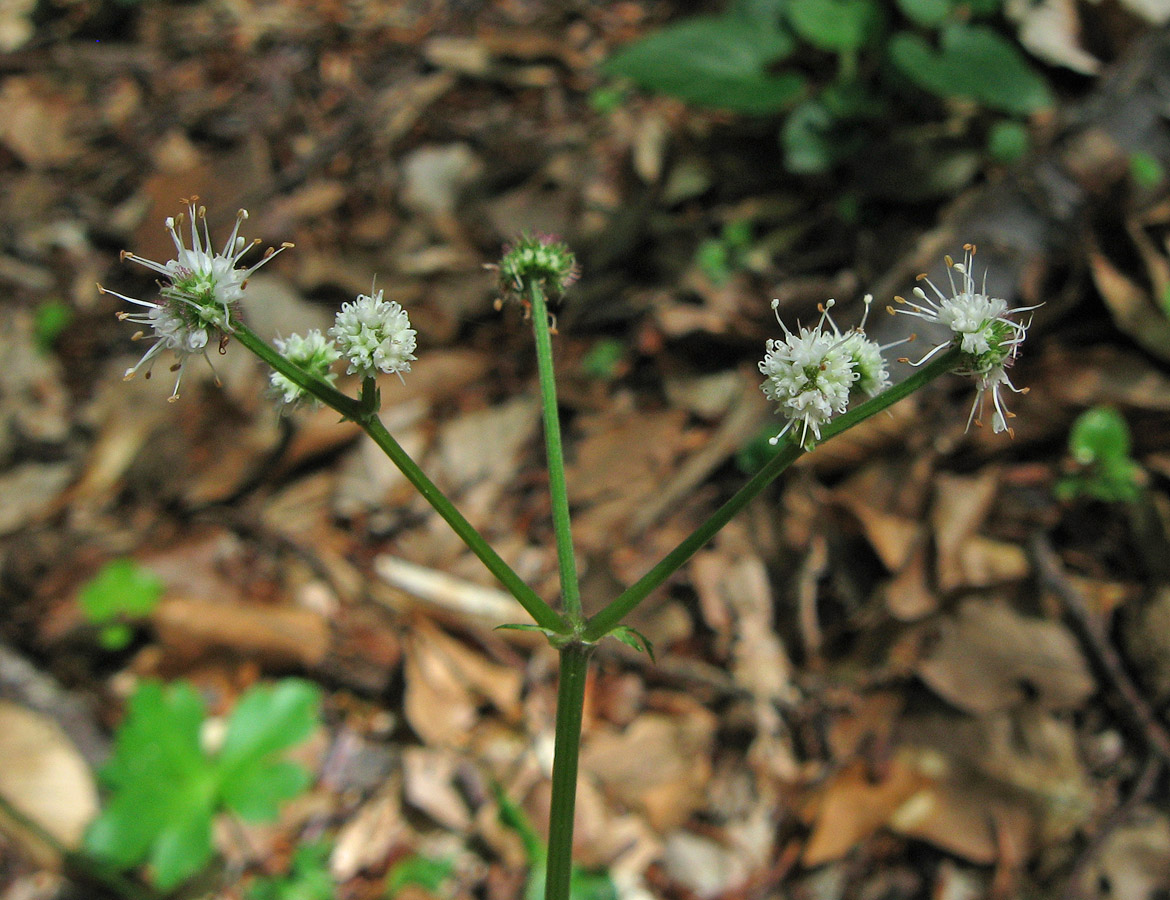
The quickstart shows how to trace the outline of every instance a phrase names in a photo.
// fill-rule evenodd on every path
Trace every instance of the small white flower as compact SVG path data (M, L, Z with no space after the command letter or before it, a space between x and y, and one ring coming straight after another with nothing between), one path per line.
M274 342L277 349L284 357L312 376L332 385L338 375L330 371L331 365L342 357L333 341L326 339L319 329L312 329L303 336L292 334L286 339L277 338ZM279 372L274 371L270 373L271 386L285 404L293 405L309 396L301 387Z
M977 394L967 423L981 425L986 395L990 393L993 407L992 422L993 431L1015 434L1006 421L1015 416L1005 407L999 390L1003 386L1016 393L1026 393L1028 388L1018 389L1013 386L1006 372L1018 355L1030 324L1012 318L1038 307L1009 308L1007 301L987 294L985 270L981 288L977 290L972 268L975 245L966 244L964 261L958 264L949 256L945 257L949 272L951 295L945 295L925 274L917 277L930 287L938 299L930 298L920 286L913 289L915 302L895 297L898 307L888 307L890 312L912 316L946 326L952 333L952 338L935 346L913 365L918 366L948 348L956 347L964 353L963 365L955 372L976 378ZM956 285L955 272L960 276Z
M872 398L890 386L890 382L886 360L882 352L894 344L881 346L866 337L864 330L873 299L872 294L866 294L864 298L865 309L861 323L845 335L843 347L851 358L857 378L853 389ZM835 333L840 333L830 315L827 319L833 327Z
M812 329L802 326L796 334L780 321L784 334L783 340L767 340L765 359L759 363L759 370L767 377L761 388L768 398L779 403L779 411L790 420L770 442L776 444L798 421L801 425L799 444L809 450L821 437L821 426L848 407L850 393L858 377L852 356L845 346L851 335L842 337L834 325L832 334L823 330L831 302L824 307L820 322ZM779 301L773 300L772 309L778 309Z
M410 371L410 362L416 359L416 332L410 326L408 314L397 302L384 300L382 289L371 295L359 295L353 303L344 303L328 333L336 339L340 350L349 362L348 374L360 373L363 378L374 376L377 371L399 374Z
M169 400L176 401L187 357L198 352L208 359L206 351L213 336L222 342L232 331L232 315L250 276L282 250L294 246L286 242L277 249L269 248L260 260L249 267L236 268L245 253L259 241L249 243L239 236L240 225L247 219L247 211L239 210L234 228L220 253L213 251L204 208L196 206L197 198L188 201L191 247L186 246L181 232L184 216L166 218L165 223L176 249L176 257L163 264L123 250L120 258L138 263L160 274L166 280L160 283L160 302L136 299L98 285L99 290L146 309L138 313L120 312L118 318L151 327L154 342L137 364L125 372L127 380L144 369L148 378L156 356L169 349L178 356L176 384ZM147 336L142 330L134 335L135 341Z

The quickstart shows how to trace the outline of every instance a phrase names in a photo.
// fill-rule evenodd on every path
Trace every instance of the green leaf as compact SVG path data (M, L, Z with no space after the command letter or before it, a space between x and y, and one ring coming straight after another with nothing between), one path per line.
M788 21L796 33L818 49L839 53L855 51L870 41L880 30L881 8L871 0L793 0L787 7Z
M329 845L323 841L299 846L294 855L289 874L284 877L257 878L251 885L247 895L250 900L334 900L336 893L335 885L328 869Z
M311 784L311 776L303 767L288 761L271 763L260 763L236 769L224 778L221 793L224 805L239 815L244 820L253 822L272 821L278 816L280 803L297 796Z
M1165 169L1160 161L1154 156L1146 152L1138 151L1130 155L1129 162L1130 175L1136 185L1144 189L1151 190L1159 186L1166 177Z
M130 699L125 719L116 736L112 756L99 775L115 791L112 801L86 832L86 849L92 855L121 869L141 864L172 822L210 817L212 800L210 767L199 746L199 734L205 712L202 701L190 685L179 683L166 690L158 682L144 681Z
M106 563L93 578L82 587L79 596L80 607L90 622L97 624L106 623L121 616L140 617L148 615L152 612L163 592L163 584L152 572L140 567L131 559L121 558Z
M639 652L646 652L653 662L655 658L652 644L643 634L629 626L619 625L610 631L608 635Z
M617 52L602 67L606 74L627 77L647 89L672 95L696 104L754 115L769 115L793 103L804 90L804 80L794 73L770 74L769 67L790 54L795 47L792 37L778 28L761 27L758 21L742 16L696 17L668 27Z
M439 895L444 883L454 874L454 862L449 859L440 859L417 855L411 855L400 860L392 866L387 876L385 894L386 898L392 898L404 888L410 886L419 886L432 895Z
M150 855L153 880L157 887L165 891L171 890L205 867L213 856L211 809L190 809L185 816L180 816L168 823L157 836Z
M196 690L183 682L165 688L156 682L144 681L127 703L127 714L116 735L112 754L100 777L113 792L109 803L87 832L84 846L92 856L121 870L149 861L155 885L167 891L205 867L212 856L211 832L213 815L225 804L247 819L274 818L279 803L304 789L310 777L300 767L274 757L308 735L316 723L319 689L306 682L289 679L275 686L256 686L243 695L232 714L223 752L214 760L205 753L199 740L206 709Z
M1044 79L1033 70L1019 50L1005 38L989 27L955 24L943 28L939 52L934 50L918 35L904 32L894 35L889 44L890 59L902 74L917 85L940 96L969 98L993 109L1016 114L1026 114L1052 105L1052 98Z
M926 27L934 27L940 25L951 16L953 7L951 0L898 0L897 4L902 13L917 24Z
M1103 461L1129 458L1131 451L1131 440L1127 423L1117 410L1107 407L1094 407L1081 414L1075 421L1070 431L1069 450L1075 460L1083 466Z
M225 740L219 755L219 765L225 769L250 766L260 762L270 755L289 748L304 740L316 727L319 716L320 689L306 680L288 678L275 685L256 685L243 695L230 716Z
M37 348L41 353L49 353L60 334L71 324L74 316L72 308L67 304L59 300L50 300L37 307L34 314L33 329L34 341Z
M1025 126L1018 122L1012 121L1001 121L993 124L988 137L988 149L991 156L1001 163L1008 164L1016 163L1026 155L1030 146L1030 140L1028 132Z

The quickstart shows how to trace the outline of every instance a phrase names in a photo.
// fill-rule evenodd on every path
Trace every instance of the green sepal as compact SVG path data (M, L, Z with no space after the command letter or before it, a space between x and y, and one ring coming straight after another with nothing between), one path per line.
M656 661L651 641L634 628L624 625L618 625L604 636L612 637L639 652L646 652L652 662Z

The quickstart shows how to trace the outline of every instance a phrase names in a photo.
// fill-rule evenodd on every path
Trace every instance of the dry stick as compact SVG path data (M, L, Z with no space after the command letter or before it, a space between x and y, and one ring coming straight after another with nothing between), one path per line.
M1080 886L1085 872L1099 854L1109 836L1117 829L1126 823L1138 808L1148 800L1154 789L1163 768L1161 759L1158 754L1150 754L1129 796L1121 805L1114 808L1100 825L1074 863L1062 895L1063 900L1079 900L1086 895Z
M1123 661L1108 635L1104 621L1092 612L1084 595L1069 579L1047 538L1041 534L1031 541L1031 549L1042 583L1059 597L1075 622L1083 640L1105 674L1124 702L1118 705L1119 711L1141 730L1150 748L1165 762L1170 764L1170 734L1158 720L1154 711L1126 671Z

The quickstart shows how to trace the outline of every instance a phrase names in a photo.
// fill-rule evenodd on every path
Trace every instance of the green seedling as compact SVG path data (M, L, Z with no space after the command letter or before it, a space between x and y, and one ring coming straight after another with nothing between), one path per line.
M750 222L739 220L726 223L723 227L719 237L706 240L700 245L696 254L696 262L701 270L714 285L726 284L734 273L745 268L747 255L752 243L752 227Z
M544 893L547 865L545 847L530 820L520 807L509 798L496 785L494 793L500 808L499 817L501 824L515 832L521 839L530 868L523 900L544 900ZM569 886L570 900L617 900L617 890L609 876L603 872L588 871L573 865Z
M866 123L882 114L911 86L946 100L972 101L987 109L1022 117L1053 104L1046 81L1031 65L1014 40L974 20L997 13L1000 0L899 0L895 10L879 0L738 0L724 14L682 20L619 50L602 67L606 75L627 79L647 90L673 95L693 104L755 116L784 115L781 137L786 168L793 173L820 173L857 154L873 140ZM1019 133L1002 133L989 149L1001 163L1021 157ZM809 52L835 57L835 65L809 71ZM791 61L800 56L800 69Z
M294 854L289 872L286 876L259 878L254 881L247 894L249 900L334 900L336 893L334 882L328 868L329 846L322 841L298 847Z
M387 900L393 900L405 887L418 886L430 894L440 894L444 886L454 874L454 862L448 859L436 858L419 855L411 855L400 860L392 866L387 876L385 894Z
M608 381L617 377L619 366L626 350L625 342L612 338L604 338L596 342L585 355L582 361L582 371L587 377Z
M129 559L124 558L109 561L80 591L79 602L82 611L88 621L98 627L98 641L103 648L113 651L124 649L133 639L132 622L149 616L156 606L163 592L163 584L155 575Z
M1135 502L1141 496L1141 468L1131 457L1131 436L1125 420L1116 410L1106 407L1094 407L1081 414L1071 428L1069 438L1069 453L1078 470L1057 483L1055 491L1058 498L1064 500L1086 497L1109 502Z
M99 775L110 792L109 801L87 832L84 849L99 861L122 871L147 863L152 883L168 892L204 868L212 858L212 823L216 814L226 809L249 821L275 820L281 803L301 793L310 784L310 774L300 766L283 759L285 752L306 739L318 724L319 688L303 680L287 679L276 684L255 686L242 695L230 716L222 746L213 752L202 746L201 733L207 716L204 702L190 684L182 682L167 686L151 681L143 682L129 701L127 715L115 737L113 755Z
M37 307L34 314L33 323L33 334L36 347L41 353L46 354L51 352L56 341L63 331L72 323L74 316L72 308L64 302L59 300L49 300Z

